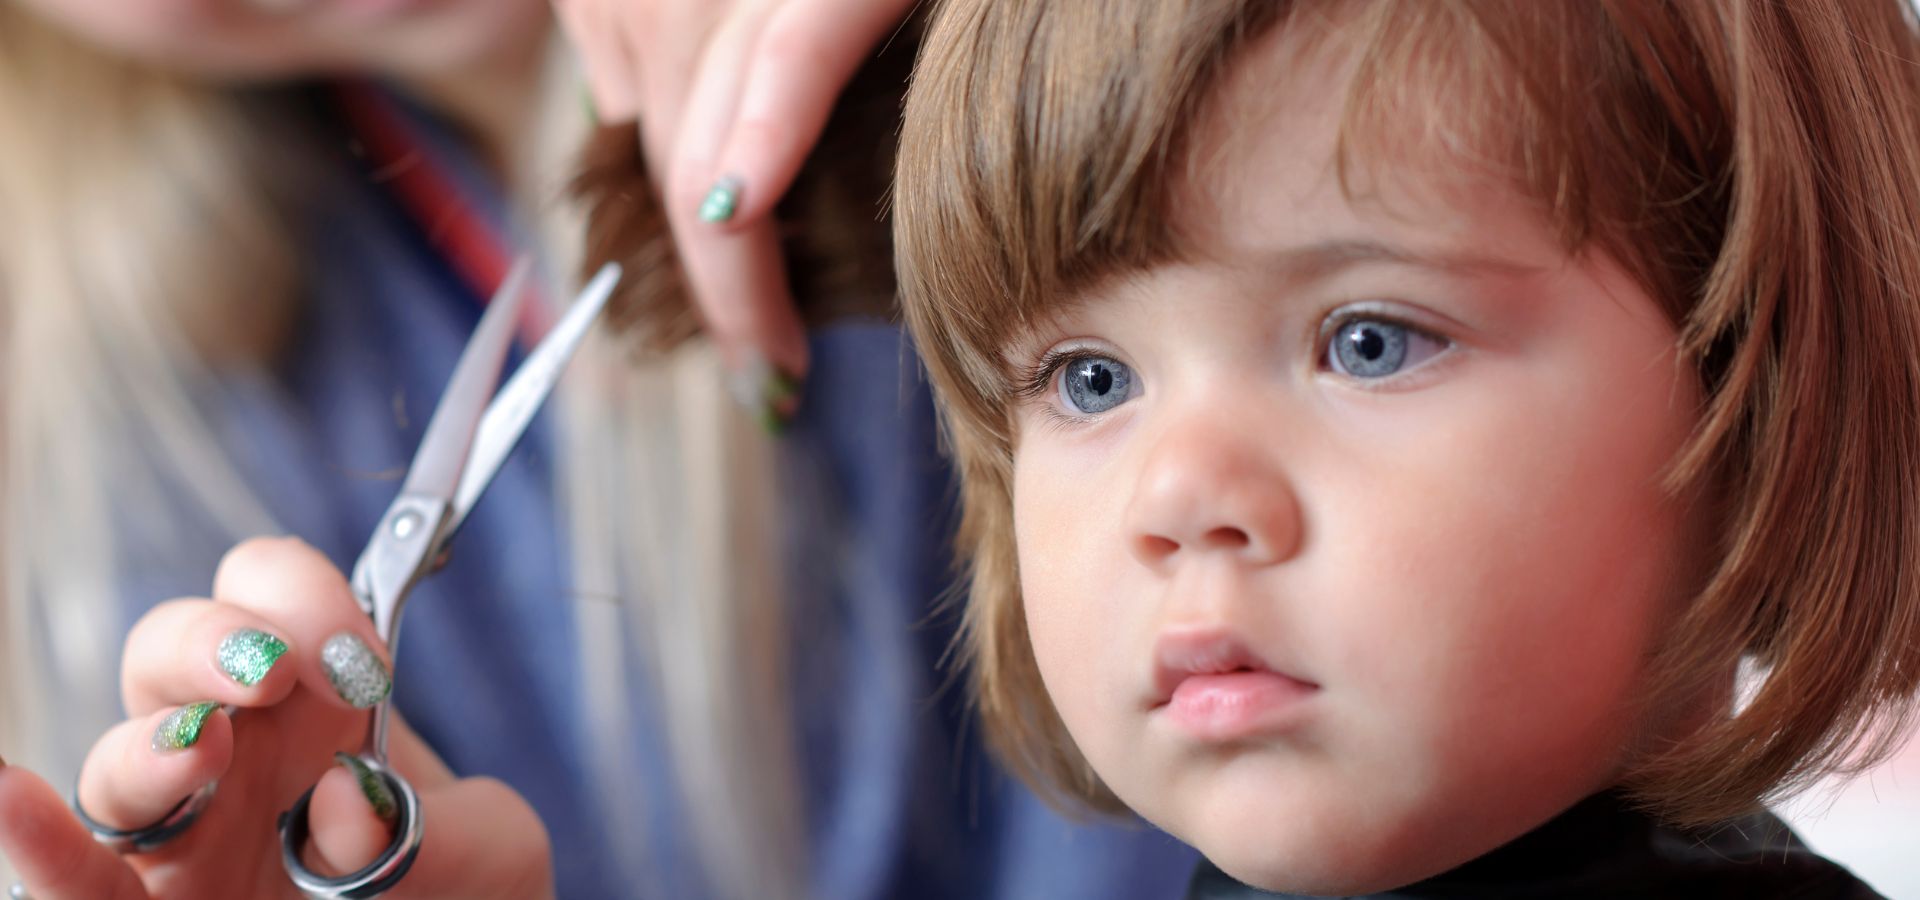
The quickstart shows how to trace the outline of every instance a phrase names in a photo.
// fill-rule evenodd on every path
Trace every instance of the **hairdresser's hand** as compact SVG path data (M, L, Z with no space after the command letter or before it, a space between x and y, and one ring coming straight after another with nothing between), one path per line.
M218 794L190 830L152 852L118 857L98 843L68 811L63 798L30 772L0 767L0 846L36 900L125 900L129 898L298 897L282 868L275 820L318 781L310 808L309 868L344 875L372 862L390 841L390 829L348 769L336 763L334 753L358 751L369 717L342 698L345 692L366 703L384 690L380 675L362 676L344 692L335 689L321 651L337 635L352 634L385 665L384 652L340 573L320 553L295 540L252 540L231 551L219 567L211 600L178 600L156 607L135 626L125 649L122 690L131 719L106 732L87 757L77 790L83 809L106 826L133 830L155 822L179 800L217 778ZM397 716L389 729L389 758L421 795L427 836L415 865L389 898L526 898L552 895L549 849L544 828L527 803L496 780L456 778ZM196 734L164 724L176 711L203 700L243 707L235 719L216 709L202 719ZM272 635L287 646L279 658L254 634Z
M809 365L804 333L788 289L772 209L790 185L816 142L842 89L915 3L907 0L553 0L561 19L584 58L597 115L605 122L639 120L644 150L661 185L674 238L702 317L737 379L744 400L783 417L792 411L782 405Z

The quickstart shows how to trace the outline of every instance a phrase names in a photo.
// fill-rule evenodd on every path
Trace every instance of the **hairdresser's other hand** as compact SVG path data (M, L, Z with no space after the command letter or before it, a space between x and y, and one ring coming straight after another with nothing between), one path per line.
M772 209L791 184L820 135L840 92L913 6L910 0L553 0L561 20L583 56L597 114L605 122L639 121L644 149L661 187L673 235L701 315L750 403L783 415L791 410L777 408L808 368L805 336L787 284Z
M190 830L152 852L119 857L97 844L47 783L16 767L0 769L0 844L36 900L90 900L155 897L298 897L281 866L276 817L317 781L310 809L309 868L344 875L373 861L392 836L376 796L370 796L334 754L359 750L370 718L364 709L388 691L386 654L340 573L322 554L293 539L262 539L241 544L221 562L211 599L178 600L159 605L136 624L125 647L121 688L130 719L111 729L95 744L84 765L77 790L83 809L110 828L135 829L156 821L183 797L218 779L218 794ZM389 730L389 757L421 796L428 834L415 865L389 898L522 898L552 896L549 846L543 826L524 800L496 780L456 777L396 715ZM202 702L239 706L245 713L232 719L217 707L193 717Z

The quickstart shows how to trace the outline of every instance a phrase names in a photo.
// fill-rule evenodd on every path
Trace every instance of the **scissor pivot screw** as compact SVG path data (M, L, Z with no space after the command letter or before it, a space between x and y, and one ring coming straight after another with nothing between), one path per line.
M407 511L393 519L391 529L394 537L404 540L410 537L421 524L421 517L417 512Z

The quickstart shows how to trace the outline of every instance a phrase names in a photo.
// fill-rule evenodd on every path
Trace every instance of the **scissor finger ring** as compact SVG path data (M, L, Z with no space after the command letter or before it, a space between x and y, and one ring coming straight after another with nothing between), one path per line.
M142 853L154 850L185 831L195 822L215 793L217 782L212 782L183 799L158 820L142 828L127 830L111 828L97 821L81 807L76 789L71 807L77 818L90 830L97 841L118 853Z
M283 864L294 885L312 900L355 900L376 897L396 884L409 871L422 845L423 823L418 794L407 781L370 753L359 757L374 776L384 779L396 802L393 838L380 856L361 870L342 876L331 877L312 872L300 857L309 837L308 809L313 790L309 789L278 821Z

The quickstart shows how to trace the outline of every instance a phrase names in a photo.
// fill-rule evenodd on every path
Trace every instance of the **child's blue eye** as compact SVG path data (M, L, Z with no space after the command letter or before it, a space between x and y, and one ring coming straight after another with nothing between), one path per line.
M1333 330L1326 354L1328 366L1337 373L1361 380L1385 378L1422 363L1447 348L1447 342L1405 325L1381 318L1355 317L1342 322Z
M1061 367L1061 395L1068 407L1077 412L1090 415L1106 412L1126 401L1132 394L1133 373L1127 365L1111 358L1100 356L1083 356L1071 360Z

